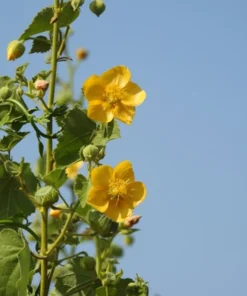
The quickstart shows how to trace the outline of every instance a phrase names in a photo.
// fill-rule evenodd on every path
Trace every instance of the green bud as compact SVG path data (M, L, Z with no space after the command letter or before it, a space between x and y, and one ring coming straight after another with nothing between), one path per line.
M90 6L90 10L96 15L99 17L104 11L105 11L106 7L103 1L101 0L96 0L92 2L91 2Z
M123 256L124 255L124 251L122 247L118 246L119 245L112 244L109 251L110 251L110 255L114 257L118 257L119 258Z
M101 146L103 147L99 148L98 159L99 160L103 159L105 156L106 155L105 150L105 146Z
M25 47L22 41L16 40L14 40L10 42L7 49L7 59L8 61L17 59L18 58L22 56L25 50Z
M54 187L50 186L46 186L39 188L36 192L34 197L36 202L36 205L39 206L49 207L50 206L56 202L58 201L58 192Z
M77 8L78 8L84 4L84 0L71 0L71 5L73 9L74 12Z
M12 94L12 90L10 89L6 86L5 86L1 88L0 91L0 98L4 100L8 99Z
M91 210L89 214L89 224L92 229L96 232L103 237L109 237L115 235L118 230L118 223L110 219L105 215L95 210Z
M95 146L91 144L82 149L82 151L80 151L80 154L82 159L87 161L91 161L97 159L98 153L99 153L99 149Z
M19 86L16 90L17 95L22 96L24 92L22 88L20 87Z
M94 270L96 266L96 261L94 257L87 256L82 258L81 257L80 263L83 268L84 269L89 271L90 270Z
M133 236L129 235L126 235L124 238L124 243L128 246L129 246L133 245L135 240Z

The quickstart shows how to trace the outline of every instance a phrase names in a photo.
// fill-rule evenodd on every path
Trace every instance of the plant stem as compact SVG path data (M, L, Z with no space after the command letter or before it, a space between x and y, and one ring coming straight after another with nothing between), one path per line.
M100 239L98 235L96 235L95 238L96 255L96 272L99 279L101 279L101 266L102 262L101 258L100 241Z
M42 219L41 224L41 256L45 256L46 254L45 255L47 248L47 240L48 218L48 208L44 207L43 206L40 210L41 215ZM47 258L41 260L41 276L40 291L40 295L42 296L46 296L48 291L47 283L48 278L47 277Z
M48 108L53 109L55 90L56 81L57 67L57 50L58 50L57 46L58 36L59 27L58 18L53 24L53 35L52 46L52 50L51 79L50 87L49 91ZM47 175L52 169L53 165L52 144L52 139L48 139L47 142L47 147L46 170ZM53 126L52 116L50 120L47 124L47 134L52 134ZM55 14L58 14L59 2L58 0L54 0L54 10Z
M52 49L51 80L49 94L48 104L48 108L52 110L53 108L55 91L57 68L57 46L59 27L59 17L58 13L59 7L59 0L54 0L54 14L57 18L53 25L53 32ZM47 249L47 239L48 209L43 207L42 216L42 221L41 226L42 230L41 239L41 255L46 255ZM40 292L40 296L47 296L49 289L49 285L47 273L47 265L48 261L46 259L41 261L41 273ZM53 166L53 157L52 152L53 146L53 142L52 138L47 138L47 148L46 154L47 152L46 163L46 171L47 175L52 170ZM53 130L53 121L51 116L49 123L48 121L46 131L48 135L51 135Z

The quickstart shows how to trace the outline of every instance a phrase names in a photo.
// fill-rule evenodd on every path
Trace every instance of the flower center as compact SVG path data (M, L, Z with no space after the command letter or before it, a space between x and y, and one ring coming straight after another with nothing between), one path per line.
M107 103L111 105L114 108L116 105L120 100L122 94L122 90L116 85L108 85L105 90L105 94L104 95Z
M109 194L111 199L116 199L116 203L120 202L119 201L119 200L123 200L127 193L127 185L129 182L129 180L125 181L121 179L115 179L114 181L110 182L109 186L108 193Z

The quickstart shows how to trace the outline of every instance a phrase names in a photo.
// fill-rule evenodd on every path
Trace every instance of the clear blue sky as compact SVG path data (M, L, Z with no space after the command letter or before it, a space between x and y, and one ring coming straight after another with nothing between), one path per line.
M133 80L147 91L147 101L138 108L136 117L132 126L122 125L122 139L109 144L106 162L113 165L126 158L133 162L137 179L144 181L148 189L148 196L145 202L135 212L144 216L140 224L141 231L136 236L137 241L134 247L127 250L127 255L122 264L126 276L134 276L136 272L150 282L151 295L158 294L162 296L247 296L247 217L246 213L247 205L247 138L247 90L246 85L247 63L247 2L243 0L186 0L158 0L154 1L132 0L124 0L106 1L107 9L104 15L98 18L90 13L88 7L90 2L86 0L80 17L73 26L76 34L71 40L70 47L73 53L78 46L86 46L90 51L90 57L79 71L76 81L77 93L85 78L94 73L99 73L115 65L123 64L129 67L133 74ZM6 47L9 41L18 37L38 10L52 2L47 0L39 1L28 0L22 1L4 1L0 10L1 33L0 53L1 61L1 75L13 74L15 67L31 59L31 66L27 73L30 75L44 68L42 55L25 56L12 63L6 61ZM17 159L25 152L27 160L31 161L35 159L36 144L28 138L15 153Z

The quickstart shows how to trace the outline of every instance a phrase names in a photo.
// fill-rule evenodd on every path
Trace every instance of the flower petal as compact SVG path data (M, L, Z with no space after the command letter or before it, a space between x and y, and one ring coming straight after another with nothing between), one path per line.
M89 192L88 194L88 198L87 203L94 207L96 209L101 212L105 212L108 207L109 203L109 198L107 190L101 190L97 189L94 187L92 187Z
M126 218L132 215L132 210L128 208L128 207L125 203L120 201L118 202L115 201L117 200L111 200L109 203L107 210L105 212L106 215L113 220L117 222L123 221Z
M123 105L125 104L118 103L112 111L114 116L114 117L127 124L131 124L135 114L135 107L129 106Z
M96 75L92 75L85 81L83 87L83 91L85 96L88 101L97 100L103 100L103 96L105 88L100 77Z
M103 165L96 168L92 169L91 176L91 180L93 187L95 187L98 189L108 189L109 181L110 183L113 173L113 168L109 166L105 165Z
M87 114L90 119L98 121L104 123L106 123L111 122L114 116L108 104L98 100L97 101L95 100L96 101L91 101L88 106L88 109Z
M107 85L108 84L112 84L117 85L121 88L125 87L127 85L131 78L131 73L129 69L126 67L121 65L110 69L110 70L104 72L101 76L103 83Z
M131 199L133 202L133 206L135 207L145 199L146 195L146 187L144 183L137 181L133 182L132 182L127 185L127 199Z
M127 160L121 162L114 168L114 172L113 173L114 179L121 179L125 181L133 182L135 179L135 178L131 162Z
M141 104L142 104L146 97L146 95L145 91L141 89L138 85L132 82L130 82L124 87L122 96L121 97L121 102L126 105L129 106L137 106Z

